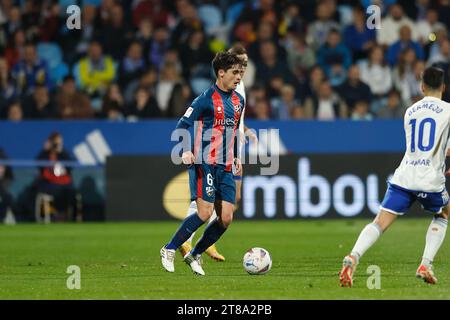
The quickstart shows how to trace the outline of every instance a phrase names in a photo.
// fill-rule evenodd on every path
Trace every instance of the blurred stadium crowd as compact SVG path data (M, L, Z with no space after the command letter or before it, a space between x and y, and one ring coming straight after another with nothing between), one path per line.
M132 1L96 0L23 1L0 0L0 118L18 121L25 119L88 119L131 120L150 118L173 118L181 116L192 99L208 87L213 79L210 63L215 53L239 42L248 49L250 60L244 80L247 92L246 117L260 119L316 119L325 120L343 118L361 120L402 118L405 108L421 97L420 73L426 66L434 64L446 69L447 83L450 73L450 44L448 34L450 23L450 0L256 0L252 1L232 0L136 0ZM68 30L66 8L73 3L81 7L81 30ZM372 4L379 4L382 13L380 29L369 29L366 24L368 16L365 9ZM449 101L450 93L448 89L444 98Z

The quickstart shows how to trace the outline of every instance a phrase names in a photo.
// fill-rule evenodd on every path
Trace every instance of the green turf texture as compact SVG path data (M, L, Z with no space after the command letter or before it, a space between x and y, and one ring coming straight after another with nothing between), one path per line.
M235 221L219 242L217 247L226 258L226 262L220 263L204 256L206 277L195 276L177 253L174 273L165 272L160 264L159 250L164 243L168 241L178 226L178 222L79 224L59 224L43 225L29 224L10 226L0 225L0 299L247 299L450 299L450 246L447 238L435 260L435 272L439 282L434 286L428 285L415 278L415 272L423 252L425 235L431 219L403 219L398 220L366 254L358 267L354 288L339 288L337 274L340 269L342 258L349 252L363 227L370 220L272 221ZM242 267L242 258L247 249L258 246L269 250L273 260L273 267L265 276L249 276ZM69 276L66 272L69 265L78 265L81 270L81 290L69 290L65 284ZM366 271L369 265L378 265L381 270L381 289L367 289L367 281L369 276Z

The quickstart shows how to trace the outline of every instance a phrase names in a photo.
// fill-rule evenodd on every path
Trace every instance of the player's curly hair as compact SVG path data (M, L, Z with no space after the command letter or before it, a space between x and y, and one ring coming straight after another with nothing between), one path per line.
M214 70L216 77L218 76L218 71L221 69L225 71L226 71L236 65L242 65L242 60L240 59L239 58L237 54L225 51L221 52L218 52L212 61L212 66Z

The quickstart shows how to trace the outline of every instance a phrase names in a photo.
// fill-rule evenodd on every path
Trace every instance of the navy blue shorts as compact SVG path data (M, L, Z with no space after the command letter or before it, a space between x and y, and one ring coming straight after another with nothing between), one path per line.
M447 205L449 201L449 195L445 189L441 192L428 192L414 191L406 189L388 182L388 188L381 205L381 208L389 212L399 215L403 215L417 199L424 210L434 213L441 213L443 207Z
M226 201L233 204L235 203L236 193L236 186L232 172L225 171L225 166L201 164L193 164L189 169L189 178L191 197L191 202L199 198L211 203L214 203L216 199Z

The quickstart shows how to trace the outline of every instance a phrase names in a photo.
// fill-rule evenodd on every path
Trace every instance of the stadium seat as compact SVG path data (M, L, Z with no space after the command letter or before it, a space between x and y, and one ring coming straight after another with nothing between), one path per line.
M44 42L37 45L37 52L39 57L47 62L49 70L50 79L52 86L57 84L69 73L69 69L67 65L63 62L62 57L62 52L60 47L56 43L48 42Z
M240 15L242 11L245 6L245 2L243 1L242 1L234 4L229 7L226 13L226 23L229 27L230 26L234 25L236 21Z

